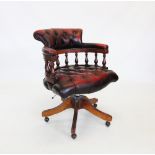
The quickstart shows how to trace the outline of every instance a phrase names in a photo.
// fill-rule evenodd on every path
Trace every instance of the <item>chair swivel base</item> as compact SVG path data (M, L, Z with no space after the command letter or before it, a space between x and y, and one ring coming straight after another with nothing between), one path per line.
M88 111L98 117L106 121L106 125L107 127L110 126L110 122L112 121L112 116L103 112L102 112L96 108L97 106L96 102L99 100L95 98L90 99L85 96L81 95L73 95L69 97L65 99L64 99L62 103L56 107L51 109L46 110L42 112L42 116L45 117L45 121L48 122L49 120L49 118L48 117L61 112L67 109L72 108L74 109L73 121L72 123L71 132L71 136L74 140L77 137L76 132L76 125L78 113L78 110L83 109L87 110Z

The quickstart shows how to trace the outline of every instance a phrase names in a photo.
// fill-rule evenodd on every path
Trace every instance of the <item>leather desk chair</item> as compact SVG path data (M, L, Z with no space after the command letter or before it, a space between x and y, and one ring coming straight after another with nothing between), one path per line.
M74 113L71 131L71 136L74 140L76 137L76 124L78 112L79 109L85 109L96 116L106 121L106 126L109 126L112 120L112 116L101 111L97 109L97 104L95 103L99 100L96 98L92 98L90 99L83 95L78 94L86 94L95 92L100 90L105 87L110 83L118 80L118 77L116 73L106 67L106 55L108 52L108 45L103 44L87 43L82 43L82 29L52 29L48 29L38 30L33 33L35 39L41 41L44 45L43 49L42 49L45 62L45 77L43 81L44 85L47 89L52 91L60 96L63 102L58 106L54 108L46 110L41 113L47 123L49 120L49 116L56 114L65 110L69 108L74 108ZM85 53L85 64L79 64L78 55L81 51ZM75 64L70 66L69 62L68 55L71 53L75 53ZM89 64L88 57L88 53L94 53L94 64ZM65 60L65 65L62 67L59 58L59 54L64 54ZM102 65L98 65L98 56L102 56Z

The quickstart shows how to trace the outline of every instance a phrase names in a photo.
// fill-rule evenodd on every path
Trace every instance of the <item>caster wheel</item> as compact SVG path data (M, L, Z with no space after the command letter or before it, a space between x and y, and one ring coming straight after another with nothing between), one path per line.
M93 107L97 108L97 104L96 103L92 105L95 106Z
M77 136L76 134L72 134L71 136L74 140Z
M108 128L110 126L110 122L106 121L106 123L105 123Z
M49 122L49 118L47 117L44 118L45 122Z

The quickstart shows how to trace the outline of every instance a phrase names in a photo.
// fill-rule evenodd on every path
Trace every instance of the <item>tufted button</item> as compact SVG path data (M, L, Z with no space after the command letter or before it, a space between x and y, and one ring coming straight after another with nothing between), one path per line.
M73 35L77 35L78 33L79 32L74 30L73 33Z
M45 30L45 33L49 35L50 35L50 31L49 30Z
M64 31L63 34L63 36L67 36L67 32Z
M58 36L58 32L56 31L54 31L54 35L57 36Z

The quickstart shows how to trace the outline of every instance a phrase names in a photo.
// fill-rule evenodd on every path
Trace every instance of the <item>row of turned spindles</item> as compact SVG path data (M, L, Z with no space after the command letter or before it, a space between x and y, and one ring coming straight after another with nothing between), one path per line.
M106 67L106 56L107 55L103 54L102 66L105 67ZM88 56L88 52L85 52L85 65L88 66L88 61L89 63ZM96 53L95 52L95 57L94 61L96 68L98 65L98 56L97 58L98 54ZM68 53L65 53L65 64L67 67L69 62L68 57ZM75 56L75 66L78 66L78 54L76 51ZM58 69L60 66L59 55L57 55L57 59L56 64Z

